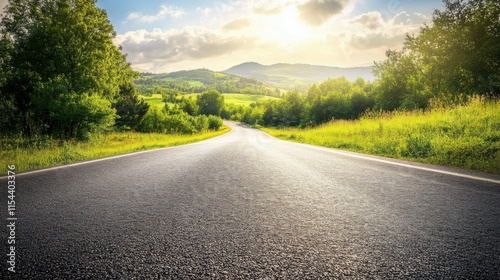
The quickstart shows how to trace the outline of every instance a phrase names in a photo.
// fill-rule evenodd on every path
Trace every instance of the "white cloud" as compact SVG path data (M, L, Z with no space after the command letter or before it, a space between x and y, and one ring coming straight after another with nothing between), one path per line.
M270 15L279 14L282 10L285 5L285 3L276 3L272 4L267 1L264 2L260 1L262 2L254 3L252 9L254 13L266 15Z
M430 21L430 18L420 13L414 13L410 14L404 11L397 14L391 19L391 23L395 25L419 25Z
M431 21L427 16L402 11L389 17L381 11L372 12L350 17L356 0L291 0L273 1L270 5L263 5L271 1L255 0L230 0L221 4L198 8L178 25L169 29L140 30L128 32L117 37L115 43L122 46L134 68L139 71L168 72L186 69L207 68L214 70L223 70L245 61L255 61L265 64L270 64L283 62L316 64L346 67L361 65L370 65L375 61L383 60L387 49L401 49L406 33L417 33L421 23ZM144 15L130 13L131 20L144 20ZM184 27L183 23L187 23L191 27Z
M377 11L373 11L375 12L371 12L364 14L360 15L356 17L349 22L353 23L357 23L362 25L369 29L373 29L371 30L377 29L383 26L384 25L384 21L382 15Z
M240 30L250 26L252 23L253 22L249 19L245 18L244 19L240 19L234 20L226 24L221 28L224 30Z
M344 0L311 0L303 4L298 5L297 7L301 14L300 15L301 19L307 23L312 26L319 26L329 20L332 16L340 14L344 8L348 1Z
M351 29L347 37L349 37L351 47L359 49L372 49L381 47L388 48L400 48L406 35L410 33L416 33L419 31L421 24L429 20L425 15L416 13L410 14L406 12L402 12L397 14L392 18L384 22L381 15L377 12L374 12L361 15L350 21L353 23L362 23L363 27L362 29Z
M136 12L132 12L127 16L127 20L138 20L142 22L150 23L158 21L163 19L168 16L172 17L173 18L178 18L187 14L184 10L176 8L163 5L161 5L161 9L160 10L157 14L153 15L144 15L140 13Z
M202 27L187 27L181 30L175 30L163 31L159 29L155 29L151 32L144 30L133 31L116 37L115 43L123 47L123 52L128 53L128 60L139 70L148 70L146 68L163 68L170 63L176 63L181 61L198 60L223 56L231 53L250 48L255 44L254 39L242 36L238 37L225 36L221 34Z

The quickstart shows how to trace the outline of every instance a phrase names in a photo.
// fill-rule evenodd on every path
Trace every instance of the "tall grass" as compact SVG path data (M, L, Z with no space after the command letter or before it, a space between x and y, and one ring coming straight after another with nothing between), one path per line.
M315 128L303 129L288 128L284 129L274 129L264 128L265 131L279 138L293 141L390 157L478 170L493 173L500 174L500 105L498 101L486 101L480 98L474 98L466 104L453 106L442 106L434 104L429 110L423 111L380 113L375 112L367 113L361 120L351 121L334 121Z
M19 172L38 169L81 161L128 153L158 148L180 145L200 141L226 133L231 129L224 125L220 130L188 135L180 135L149 133L121 132L115 132L96 136L87 142L73 140L69 141L61 141L48 138L39 138L27 139L7 137L3 137L0 142L0 176L6 174L7 170L7 165L16 165L16 171Z

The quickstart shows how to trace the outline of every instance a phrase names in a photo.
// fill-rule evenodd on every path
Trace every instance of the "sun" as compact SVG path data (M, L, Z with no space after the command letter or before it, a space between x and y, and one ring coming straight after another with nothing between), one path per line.
M272 40L285 45L292 45L299 44L306 41L311 38L312 34L311 28L306 25L301 21L299 17L299 13L295 7L287 7L280 13L271 17L267 18L266 23L262 31L264 36Z

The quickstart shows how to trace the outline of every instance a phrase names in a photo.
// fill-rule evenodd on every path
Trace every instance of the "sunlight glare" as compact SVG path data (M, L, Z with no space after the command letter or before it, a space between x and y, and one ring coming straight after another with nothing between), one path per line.
M288 7L281 12L281 13L270 18L265 29L266 36L282 44L288 45L292 45L304 43L310 38L312 34L310 28L300 21L299 17L299 13L295 7Z

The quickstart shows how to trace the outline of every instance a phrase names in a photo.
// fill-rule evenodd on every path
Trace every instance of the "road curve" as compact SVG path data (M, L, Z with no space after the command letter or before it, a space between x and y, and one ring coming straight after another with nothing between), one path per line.
M229 122L231 133L199 143L23 174L16 177L16 274L7 270L7 178L1 178L2 194L2 263L0 278L9 279L239 279L500 279L500 177L473 172L359 155L277 140L260 131Z

